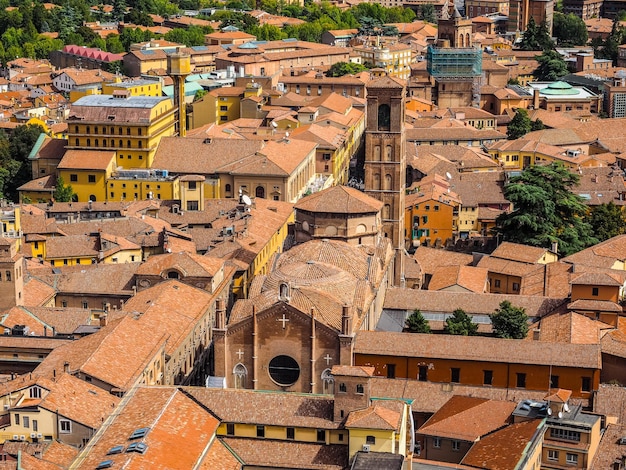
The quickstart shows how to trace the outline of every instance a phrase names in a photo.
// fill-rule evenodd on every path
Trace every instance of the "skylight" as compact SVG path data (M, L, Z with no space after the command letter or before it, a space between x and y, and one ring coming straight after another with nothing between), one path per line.
M104 469L109 468L114 464L113 460L107 460L100 462L96 468L96 470Z
M145 428L140 428L136 430L130 435L129 440L138 439L138 438L142 438L149 432L150 428L148 427L143 427Z
M135 452L143 454L147 450L147 446L146 444L141 442L136 442L138 443L134 443L130 444L126 450L127 454L129 452Z
M117 445L113 447L108 451L107 455L118 454L123 452L124 446L122 445Z

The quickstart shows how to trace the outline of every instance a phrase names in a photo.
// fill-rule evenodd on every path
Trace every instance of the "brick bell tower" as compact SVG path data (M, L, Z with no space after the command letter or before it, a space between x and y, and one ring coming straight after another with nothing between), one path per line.
M392 241L395 252L393 285L400 286L404 277L404 257L405 243L404 224L406 172L405 132L404 134L406 87L400 81L387 76L372 80L367 86L367 121L365 143L365 162L364 166L365 180L364 193L383 202L382 215L382 233Z

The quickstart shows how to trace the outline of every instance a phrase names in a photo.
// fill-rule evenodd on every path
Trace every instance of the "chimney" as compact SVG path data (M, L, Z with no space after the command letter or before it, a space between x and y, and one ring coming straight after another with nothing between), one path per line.
M69 373L70 371L70 363L68 362L64 362L63 368L65 373Z
M342 335L350 335L351 333L351 321L350 308L347 304L342 307Z
M108 323L108 315L105 313L99 316L99 321L100 327L106 327Z
M539 99L539 95L540 93L538 89L535 89L533 93L533 109L539 109L539 104L540 100Z
M551 251L556 254L558 254L558 243L557 241L553 241L551 244Z

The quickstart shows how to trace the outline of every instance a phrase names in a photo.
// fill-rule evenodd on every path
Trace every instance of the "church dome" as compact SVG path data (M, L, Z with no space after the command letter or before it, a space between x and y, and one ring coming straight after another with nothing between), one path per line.
M580 90L573 88L573 86L568 83L562 81L558 81L550 84L545 88L543 88L540 92L545 95L576 95L580 93Z

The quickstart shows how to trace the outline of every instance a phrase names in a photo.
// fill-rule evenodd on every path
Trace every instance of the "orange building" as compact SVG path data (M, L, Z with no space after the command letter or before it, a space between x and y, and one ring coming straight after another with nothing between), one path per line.
M624 273L619 271L614 274L598 273L584 273L575 278L571 282L571 302L568 306L568 309L577 312L595 320L599 320L614 327L618 327L618 319L623 310L619 302L622 296L622 291L624 283Z
M453 238L453 234L456 230L456 222L460 200L457 194L450 191L450 186L445 177L436 174L426 177L420 181L418 186L413 193L405 195L405 239L415 246L422 244L428 246L435 245L440 246Z
M601 353L599 344L579 344L561 343L557 345L548 342L450 335L438 335L372 331L359 331L356 335L354 350L354 365L375 367L375 375L391 378L403 378L427 382L437 382L453 388L455 384L524 391L549 391L550 383L572 390L572 397L588 399L599 387L601 367Z

